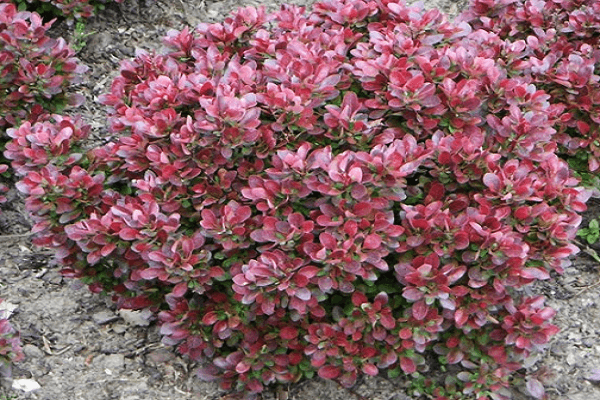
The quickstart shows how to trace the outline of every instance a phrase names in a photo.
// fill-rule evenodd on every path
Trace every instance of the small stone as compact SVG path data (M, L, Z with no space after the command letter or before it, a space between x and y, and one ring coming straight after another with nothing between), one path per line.
M593 339L595 338L587 337L583 339L582 342L586 347L591 348L596 342L597 341Z
M35 380L31 379L15 379L12 384L12 388L15 390L20 390L25 392L29 392L35 390L40 389L41 387Z
M124 324L114 324L116 325L112 326L112 329L115 333L120 334L124 333L127 329L127 326Z
M147 354L148 361L149 361L156 364L162 364L170 361L174 359L175 358L175 354L167 349L158 349Z
M113 322L119 319L119 317L112 312L108 311L101 311L92 315L92 320L93 318L94 322L100 325L106 324L112 322Z
M36 346L31 344L27 344L23 346L23 352L26 356L28 358L37 359L35 358L40 358L44 357L44 355L43 351Z
M44 275L42 279L46 282L53 284L61 284L63 280L63 276L57 271L51 271Z
M113 373L117 372L121 372L124 368L125 361L123 354L112 354L106 356L103 360L103 364L105 368L109 370Z
M139 311L122 309L124 310L119 310L119 314L124 321L129 324L135 326L149 326L152 314L151 310L143 310Z

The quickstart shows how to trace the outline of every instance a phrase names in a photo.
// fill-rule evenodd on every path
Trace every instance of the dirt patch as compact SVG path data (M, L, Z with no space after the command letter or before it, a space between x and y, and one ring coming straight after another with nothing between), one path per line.
M151 400L218 399L225 395L215 384L204 383L194 377L195 364L179 357L161 344L156 325L146 326L135 312L117 312L108 298L93 294L78 282L62 279L55 266L49 265L50 255L31 246L28 234L30 227L19 195L12 191L0 217L0 297L17 306L10 322L21 332L26 359L13 367L13 379L36 381L41 388L30 392L10 389L11 382L4 382L6 387L0 390L0 399L88 400ZM96 101L99 95L107 92L112 79L118 72L119 61L134 56L136 49L160 51L162 37L170 30L220 20L238 6L265 5L272 11L280 6L277 1L230 0L214 2L199 0L132 0L121 5L113 4L86 24L87 43L78 56L89 66L88 81L77 89L87 97L87 104L79 111L92 126L94 135L99 141L106 137L104 110ZM579 400L600 399L600 388L596 386L600 364L600 279L597 263L583 251L564 275L530 290L546 295L549 305L558 311L555 322L561 329L546 351L531 362L531 369L547 386L548 398L552 400ZM340 388L337 384L316 379L285 388L284 392L268 392L262 397L306 400L320 398L334 399L406 400L412 398L404 392L405 383L402 379L364 378L350 391ZM429 1L425 4L456 16L465 2ZM52 35L73 39L74 28L60 22L52 29ZM600 202L592 200L586 219L600 215ZM514 399L528 399L516 387ZM301 5L313 2L290 1Z

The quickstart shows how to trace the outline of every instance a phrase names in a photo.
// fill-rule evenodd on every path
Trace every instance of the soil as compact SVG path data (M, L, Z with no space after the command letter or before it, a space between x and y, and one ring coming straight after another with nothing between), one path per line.
M223 399L228 396L215 384L202 382L193 374L197 365L177 355L161 344L157 326L146 326L138 312L118 312L107 298L89 292L83 284L60 277L56 266L50 265L51 255L32 246L28 232L31 226L23 209L22 198L13 189L0 215L0 297L6 301L2 304L17 306L9 320L21 333L25 360L13 366L12 379L5 379L0 389L0 399L87 400L146 400ZM95 136L102 137L106 132L103 107L96 102L98 95L107 92L112 79L118 72L119 61L134 56L136 49L160 50L162 37L170 30L220 20L238 6L265 5L271 12L280 6L275 0L228 0L213 2L206 0L130 0L122 4L112 4L86 23L84 35L78 38L83 45L78 57L90 67L87 82L76 89L87 97L87 104L77 111L92 125ZM544 352L531 360L530 371L544 383L549 400L600 400L600 288L599 263L583 250L561 277L535 286L531 291L546 295L548 304L558 311L554 321L561 329ZM265 393L263 399L333 399L406 400L415 399L404 391L406 382L401 379L390 380L379 378L363 378L352 390L341 389L336 383L315 379ZM457 15L465 0L433 0L426 3L426 7L436 7L451 15ZM51 34L75 41L75 28L64 21L54 24ZM583 222L600 215L600 201L592 199ZM14 388L20 383L37 383L40 387L29 392ZM521 388L514 387L515 400L530 399ZM295 0L294 4L307 4L313 1Z

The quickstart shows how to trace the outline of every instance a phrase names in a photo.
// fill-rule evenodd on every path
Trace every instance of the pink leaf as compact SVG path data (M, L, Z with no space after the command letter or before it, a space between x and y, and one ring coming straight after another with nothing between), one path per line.
M123 240L132 241L130 240L135 240L137 237L139 232L135 229L131 228L124 228L119 231L119 237Z
M323 232L319 235L319 239L321 243L324 247L328 249L333 250L337 248L337 241L334 237L334 236L327 232Z
M381 244L382 240L380 236L376 234L369 234L365 239L363 244L363 248L368 249L377 249Z
M173 289L171 293L171 295L177 298L183 297L187 291L188 290L188 286L187 282L180 282L180 283L176 285Z
M115 250L116 246L114 243L108 243L110 244L106 244L101 250L101 255L104 257L108 256L110 254Z
M528 391L533 397L537 399L541 399L544 398L545 392L545 390L541 382L534 378L529 378L526 382L526 387Z
M334 366L329 365L325 365L318 369L318 374L321 378L326 379L336 379L340 374L341 373L339 368Z
M372 376L376 376L379 372L378 368L373 364L369 363L365 363L367 364L363 364L362 369L363 372L368 375Z
M413 360L409 358L405 357L401 357L400 360L400 366L403 371L407 374L411 374L415 372L416 370L416 366Z
M550 278L550 276L548 272L539 268L523 268L520 273L520 275L524 278L528 279L532 279L545 280Z
M298 335L298 329L295 327L292 327L288 326L283 328L280 331L280 337L285 340L291 340L297 337Z
M495 192L498 192L500 189L501 182L500 180L495 174L491 173L486 173L483 178L483 183L490 189Z
M429 310L429 309L424 300L421 300L415 303L414 303L412 307L413 317L418 320L423 320L427 314Z
M202 319L202 323L205 325L212 325L216 323L219 320L218 317L217 313L214 311L210 311L204 315Z

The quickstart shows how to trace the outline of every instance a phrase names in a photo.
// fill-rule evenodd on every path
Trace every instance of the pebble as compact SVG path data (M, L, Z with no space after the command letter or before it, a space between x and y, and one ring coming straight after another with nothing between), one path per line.
M123 371L125 367L125 362L123 354L112 354L104 357L102 361L103 366L105 370L109 370L113 373L118 373Z
M147 354L147 359L151 362L157 364L162 364L168 362L172 360L176 357L174 353L173 352L166 349L159 349L151 352Z
M153 314L150 310L142 310L140 311L123 309L119 311L119 314L127 324L135 326L149 326L151 318Z
M94 322L100 325L106 324L118 320L119 318L117 315L112 312L108 311L101 311L96 313L95 312L92 316L92 320L93 318Z
M595 338L587 337L583 339L582 342L586 347L592 347L596 342Z
M43 351L36 346L32 344L25 344L22 349L24 354L29 358L40 358L44 357L44 355Z

